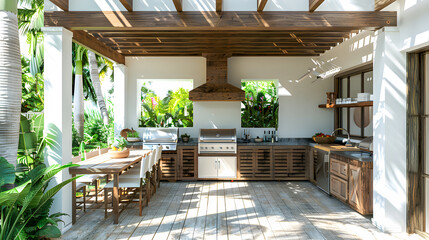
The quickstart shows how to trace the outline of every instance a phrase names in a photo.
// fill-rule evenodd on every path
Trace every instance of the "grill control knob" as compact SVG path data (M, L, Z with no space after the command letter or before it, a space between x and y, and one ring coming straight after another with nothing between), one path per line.
M229 147L226 147L226 149L229 149Z
M165 149L170 149L170 147L168 146L164 146L167 148Z
M211 149L214 149L214 147L211 147Z
M219 148L222 149L222 147Z

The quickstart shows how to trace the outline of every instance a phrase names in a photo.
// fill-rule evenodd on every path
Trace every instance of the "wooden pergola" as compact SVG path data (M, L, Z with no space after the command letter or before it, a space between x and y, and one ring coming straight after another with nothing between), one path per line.
M324 0L309 0L309 11L305 12L284 11L280 12L263 12L264 8L268 0L258 0L258 9L254 12L234 12L222 11L222 0L216 0L216 11L210 12L183 12L181 0L172 0L177 12L161 12L133 11L133 0L124 0L120 1L128 11L118 11L114 12L68 11L68 0L51 0L59 7L65 11L45 12L45 26L49 27L60 26L73 31L73 40L118 63L125 64L125 56L200 56L204 53L223 53L232 56L318 56L350 37L351 33L361 30L374 30L387 26L397 26L397 12L379 11L394 1L392 0L375 0L375 11L365 12L315 11Z

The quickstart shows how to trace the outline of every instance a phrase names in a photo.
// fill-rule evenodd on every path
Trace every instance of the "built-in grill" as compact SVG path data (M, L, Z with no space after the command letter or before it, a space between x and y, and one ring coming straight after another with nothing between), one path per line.
M143 149L152 149L156 148L156 146L160 145L163 147L163 151L175 151L177 147L178 135L178 128L146 128L143 133Z
M230 153L231 154L237 154L237 144L236 129L200 129L200 132L198 144L198 154L214 154L219 153L226 154Z

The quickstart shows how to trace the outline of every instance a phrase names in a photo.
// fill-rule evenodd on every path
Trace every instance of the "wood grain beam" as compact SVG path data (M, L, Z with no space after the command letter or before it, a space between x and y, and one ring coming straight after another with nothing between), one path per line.
M133 10L133 0L120 0L121 4L128 10L126 11L132 12Z
M69 4L68 0L50 0L50 1L64 11L68 11L69 9Z
M383 9L389 5L396 1L397 0L375 0L374 10L377 11L379 11Z
M264 9L266 4L267 4L268 0L257 0L258 2L258 6L257 10L259 13L263 12Z
M314 12L324 1L325 0L309 0L309 12Z
M181 12L183 11L182 6L182 0L173 0L174 5L177 11L177 12Z
M216 0L216 11L217 13L221 13L222 12L223 2L222 0Z
M125 64L125 58L123 55L109 47L104 43L103 43L96 38L90 35L84 31L78 30L73 30L73 41L74 41L90 49L98 54L103 56L114 61L114 62L122 64Z
M311 13L307 12L266 12L262 15L257 12L223 12L221 17L215 12L192 12L188 13L166 12L105 12L81 11L63 12L55 11L53 12L45 12L44 17L45 26L62 26L72 30L158 30L268 30L283 30L288 31L311 30L326 30L337 31L343 29L375 29L387 26L397 26L397 13L388 11L370 12L315 12Z

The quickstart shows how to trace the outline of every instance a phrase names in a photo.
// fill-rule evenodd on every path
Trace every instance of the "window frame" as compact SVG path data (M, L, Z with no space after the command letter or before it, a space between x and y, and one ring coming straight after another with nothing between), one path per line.
M350 97L350 77L360 75L361 84L361 88L360 92L365 92L365 74L373 71L373 62L370 63L355 69L342 73L338 74L334 76L334 91L339 99L340 98ZM335 108L334 124L334 128L336 129L341 127L345 128L350 132L350 124L351 112L349 107L345 108ZM350 134L350 138L351 137L358 139L363 139L371 136L365 136L365 128L361 128L361 135L354 135ZM342 96L343 90L343 79L347 77L347 96ZM342 126L343 120L343 116L342 111L347 111L347 117L346 121L348 126ZM364 125L364 107L355 107L361 109L361 125ZM341 133L337 136L342 137L348 137L342 130Z

